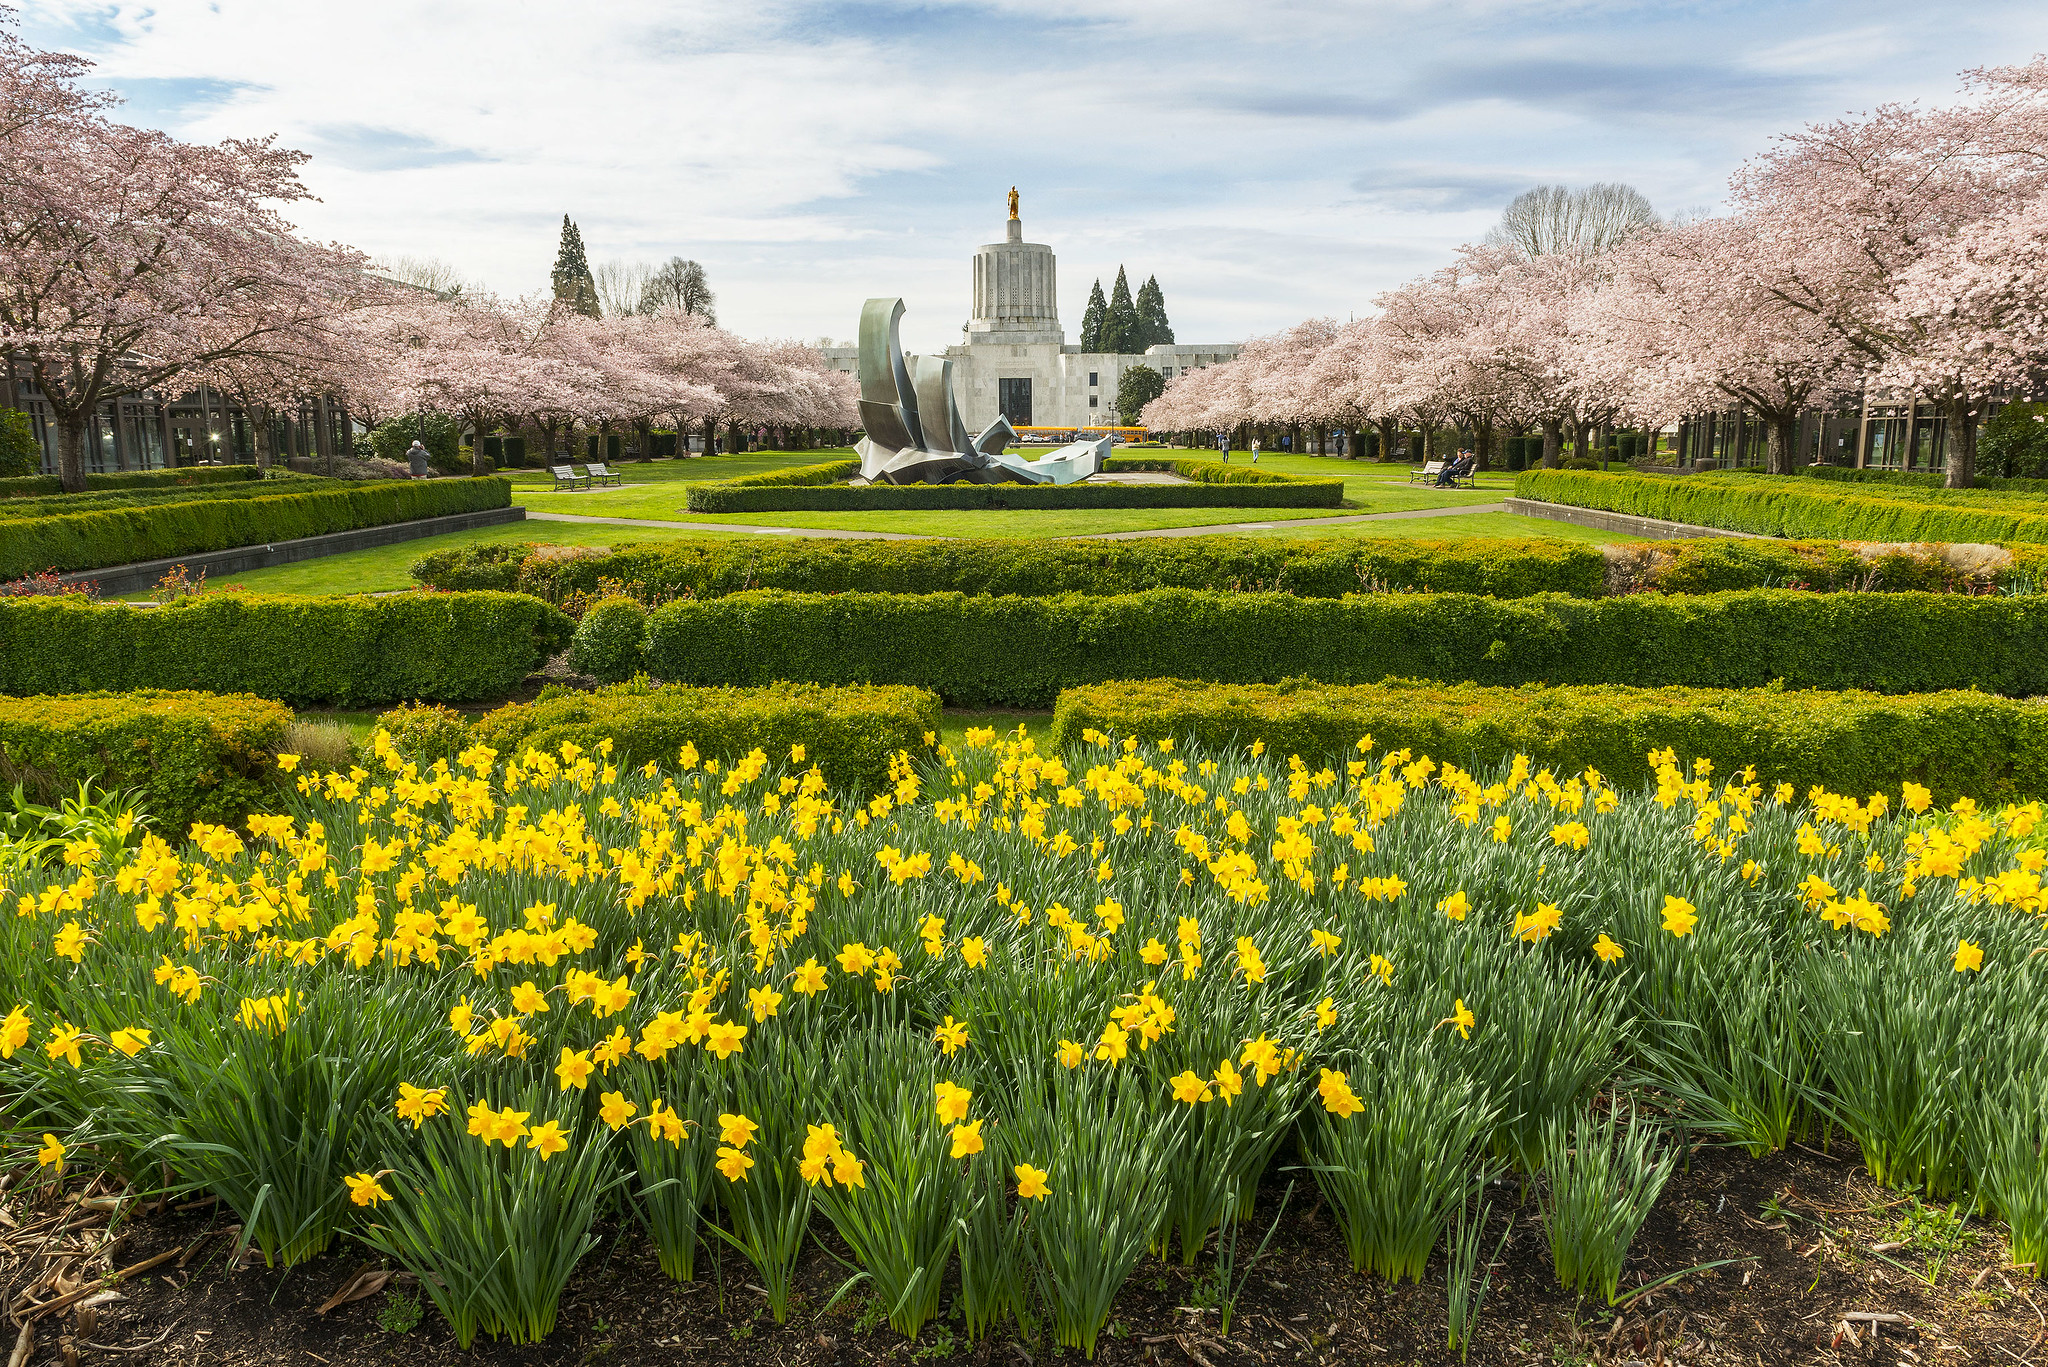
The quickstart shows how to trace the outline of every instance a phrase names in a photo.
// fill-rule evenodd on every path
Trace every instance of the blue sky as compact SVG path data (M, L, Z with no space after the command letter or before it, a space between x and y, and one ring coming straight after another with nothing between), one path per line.
M321 200L293 211L303 230L381 254L436 256L506 294L544 287L563 212L578 219L592 260L694 257L706 264L725 324L751 336L851 337L862 298L903 294L906 343L925 350L959 340L974 245L1001 237L1004 193L1019 186L1027 235L1058 250L1062 317L1072 339L1092 279L1157 274L1180 341L1234 341L1312 316L1369 312L1374 294L1436 265L1486 229L1512 195L1539 182L1630 181L1664 212L1713 208L1731 170L1784 129L1889 100L1947 100L1964 68L2021 61L2048 47L2048 7L2031 0L1918 3L1546 3L1535 0L947 0L818 4L805 0L597 0L575 7L522 0L158 0L149 4L25 0L23 36L94 58L97 79L129 100L124 117L198 139L275 134L312 154L304 178Z

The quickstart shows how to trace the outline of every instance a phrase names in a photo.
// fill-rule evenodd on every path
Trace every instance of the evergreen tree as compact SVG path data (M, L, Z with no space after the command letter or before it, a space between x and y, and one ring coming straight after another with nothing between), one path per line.
M552 275L553 296L580 313L593 318L600 316L598 295L578 227L564 214L558 257Z
M1153 345L1169 345L1175 342L1174 332L1167 318L1162 294L1155 275L1148 278L1136 297L1136 309L1142 341L1139 349Z
M1127 426L1137 424L1146 405L1164 393L1165 381L1160 371L1144 364L1136 364L1125 368L1120 376L1116 398L1116 421Z
M1132 353L1142 349L1139 331L1139 321L1124 268L1120 265L1108 305L1100 342L1100 351L1112 354Z
M1081 325L1080 348L1083 353L1097 353L1103 350L1101 345L1102 333L1107 311L1107 306L1098 277L1093 284Z

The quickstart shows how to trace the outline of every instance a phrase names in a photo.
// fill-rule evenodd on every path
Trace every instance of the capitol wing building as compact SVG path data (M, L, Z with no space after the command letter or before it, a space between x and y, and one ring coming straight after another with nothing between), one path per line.
M1110 424L1120 377L1126 367L1144 363L1170 381L1186 371L1235 358L1236 344L1156 344L1141 354L1088 353L1067 344L1058 316L1056 258L1050 245L1024 241L1019 217L1007 220L1005 241L980 246L972 260L971 311L960 345L947 348L944 356L953 363L953 388L968 430L979 431L1001 415L1017 428L1069 429ZM857 374L857 347L820 347L828 367Z

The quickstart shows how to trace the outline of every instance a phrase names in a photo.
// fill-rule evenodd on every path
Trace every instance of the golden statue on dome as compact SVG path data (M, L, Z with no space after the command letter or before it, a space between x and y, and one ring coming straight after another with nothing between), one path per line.
M1008 193L1008 201L1009 219L1014 220L1019 219L1019 194L1017 188L1013 185Z

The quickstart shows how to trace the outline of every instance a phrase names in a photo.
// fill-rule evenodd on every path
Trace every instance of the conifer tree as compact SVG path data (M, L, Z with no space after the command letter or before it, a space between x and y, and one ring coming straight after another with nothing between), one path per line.
M1142 348L1139 332L1139 321L1124 268L1120 266L1107 308L1100 344L1101 351L1113 354L1131 353Z
M1175 342L1174 332L1167 318L1163 297L1155 275L1148 278L1136 297L1136 305L1141 341L1138 350L1154 345L1169 345Z
M1102 332L1107 312L1107 306L1098 277L1093 285L1081 323L1080 348L1083 353L1096 353L1101 351Z
M566 303L577 312L593 318L600 316L598 294L578 227L565 213L557 261L552 273L553 294L556 299Z

